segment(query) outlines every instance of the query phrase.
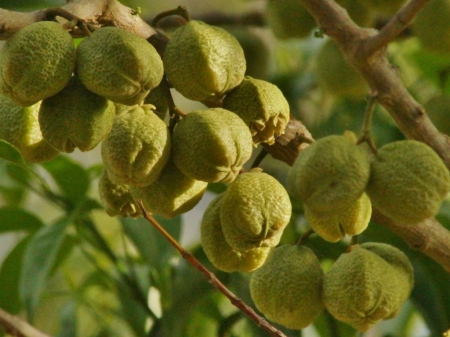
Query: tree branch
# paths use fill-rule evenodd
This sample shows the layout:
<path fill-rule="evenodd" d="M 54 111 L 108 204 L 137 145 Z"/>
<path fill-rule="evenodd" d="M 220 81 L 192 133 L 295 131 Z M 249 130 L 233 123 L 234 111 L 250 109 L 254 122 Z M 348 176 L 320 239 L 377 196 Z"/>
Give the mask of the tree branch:
<path fill-rule="evenodd" d="M 35 328 L 22 319 L 17 316 L 12 315 L 0 308 L 0 325 L 5 332 L 13 336 L 20 337 L 49 337 L 49 336 L 39 331 Z"/>

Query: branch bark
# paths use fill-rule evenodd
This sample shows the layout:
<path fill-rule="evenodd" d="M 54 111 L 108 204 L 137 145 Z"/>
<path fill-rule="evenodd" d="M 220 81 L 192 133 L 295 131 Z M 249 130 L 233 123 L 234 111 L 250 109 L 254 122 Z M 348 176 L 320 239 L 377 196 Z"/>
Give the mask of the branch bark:
<path fill-rule="evenodd" d="M 27 323 L 27 322 L 17 316 L 12 315 L 0 308 L 0 325 L 5 332 L 13 336 L 22 337 L 49 337 L 49 335 L 46 335 Z"/>

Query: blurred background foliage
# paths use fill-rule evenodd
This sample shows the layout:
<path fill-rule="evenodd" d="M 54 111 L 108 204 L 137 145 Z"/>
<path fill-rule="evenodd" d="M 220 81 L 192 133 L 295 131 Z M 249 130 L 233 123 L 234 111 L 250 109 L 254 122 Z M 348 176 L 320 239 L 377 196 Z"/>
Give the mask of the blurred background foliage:
<path fill-rule="evenodd" d="M 88 153 L 73 152 L 41 165 L 24 164 L 16 151 L 5 143 L 0 144 L 0 307 L 14 314 L 22 315 L 39 329 L 53 336 L 64 337 L 164 336 L 169 337 L 247 337 L 268 335 L 242 314 L 199 273 L 183 259 L 145 219 L 113 218 L 107 216 L 100 204 L 96 184 L 102 169 L 98 149 Z M 314 37 L 315 28 L 302 38 L 278 39 L 267 22 L 266 1 L 222 0 L 206 1 L 196 0 L 120 1 L 131 8 L 141 7 L 143 17 L 149 21 L 159 12 L 185 5 L 193 17 L 224 27 L 238 38 L 245 50 L 248 66 L 248 75 L 267 80 L 278 85 L 290 103 L 292 115 L 304 123 L 315 139 L 332 134 L 340 134 L 347 130 L 360 133 L 366 105 L 366 94 L 349 97 L 332 94 L 318 74 L 326 61 L 318 62 L 321 49 L 327 42 L 327 37 Z M 374 222 L 360 237 L 360 241 L 386 242 L 402 249 L 414 264 L 416 284 L 412 295 L 396 318 L 378 324 L 363 336 L 408 337 L 441 336 L 450 326 L 450 276 L 436 262 L 407 246 L 401 239 Z M 400 73 L 408 89 L 418 101 L 425 104 L 434 97 L 450 94 L 450 59 L 448 55 L 436 54 L 423 48 L 419 40 L 408 31 L 388 48 L 389 57 Z M 194 210 L 170 220 L 158 218 L 167 230 L 198 259 L 214 272 L 221 281 L 247 303 L 252 305 L 248 287 L 249 274 L 219 272 L 208 262 L 199 242 L 199 225 L 203 211 L 213 197 L 226 187 L 220 184 L 210 184 L 208 193 Z M 331 336 L 336 337 L 357 336 L 355 331 L 324 312 L 313 325 L 302 331 L 290 331 L 278 326 L 288 337 Z M 387 112 L 378 106 L 375 113 L 372 129 L 377 146 L 404 138 Z M 325 269 L 345 250 L 349 240 L 331 244 L 313 235 L 306 243 L 319 256 Z M 308 229 L 300 202 L 293 199 L 294 213 L 282 239 L 283 244 L 294 242 Z M 0 7 L 13 10 L 28 11 L 46 7 L 64 5 L 65 1 L 0 0 Z M 267 157 L 260 166 L 283 183 L 289 166 Z M 188 112 L 202 105 L 174 93 L 177 105 Z M 450 105 L 443 104 L 444 118 L 436 116 L 437 127 L 448 133 Z M 450 230 L 450 203 L 445 202 L 437 218 Z M 373 24 L 385 21 L 387 17 L 381 17 Z"/>

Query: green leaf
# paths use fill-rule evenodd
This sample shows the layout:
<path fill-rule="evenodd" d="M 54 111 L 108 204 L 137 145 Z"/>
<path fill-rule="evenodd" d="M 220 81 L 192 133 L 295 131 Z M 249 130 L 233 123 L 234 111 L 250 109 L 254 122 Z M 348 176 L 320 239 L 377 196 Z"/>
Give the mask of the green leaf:
<path fill-rule="evenodd" d="M 44 225 L 39 218 L 23 209 L 18 207 L 7 206 L 0 208 L 0 233 L 12 231 L 23 231 L 34 232 L 40 229 Z"/>
<path fill-rule="evenodd" d="M 64 196 L 75 204 L 78 203 L 84 199 L 90 185 L 90 180 L 87 171 L 79 165 L 67 157 L 63 156 L 58 156 L 58 157 L 50 161 L 43 163 L 42 166 L 48 171 L 59 187 Z"/>
<path fill-rule="evenodd" d="M 22 264 L 23 255 L 28 244 L 30 242 L 31 236 L 27 236 L 16 245 L 8 255 L 1 265 L 0 274 L 0 307 L 12 314 L 18 314 L 22 308 L 22 304 L 19 295 L 19 282 Z"/>
<path fill-rule="evenodd" d="M 121 305 L 121 316 L 126 320 L 137 336 L 145 336 L 145 327 L 146 321 L 148 317 L 147 313 L 144 309 L 141 304 L 136 301 L 133 296 L 127 285 L 124 285 L 119 288 L 118 295 Z"/>
<path fill-rule="evenodd" d="M 178 253 L 176 249 L 153 227 L 153 225 L 143 218 L 134 219 L 130 218 L 121 218 L 120 220 L 126 234 L 132 241 L 143 257 L 150 265 L 160 270 L 162 270 L 170 259 Z M 155 218 L 169 233 L 177 242 L 180 238 L 181 232 L 181 217 L 179 216 L 169 220 L 155 216 Z"/>
<path fill-rule="evenodd" d="M 18 149 L 9 143 L 1 139 L 0 140 L 0 158 L 7 161 L 20 166 L 26 166 L 25 160 Z"/>
<path fill-rule="evenodd" d="M 54 265 L 57 260 L 58 254 L 63 243 L 66 235 L 65 231 L 67 227 L 72 221 L 71 217 L 66 217 L 59 220 L 55 225 L 43 227 L 34 235 L 25 252 L 21 273 L 19 288 L 20 290 L 20 296 L 25 305 L 30 321 L 34 316 L 36 307 L 39 303 L 42 294 L 45 289 L 47 279 Z"/>
<path fill-rule="evenodd" d="M 77 337 L 77 320 L 76 305 L 74 301 L 70 301 L 61 309 L 60 316 L 60 323 L 61 329 L 55 337 Z"/>

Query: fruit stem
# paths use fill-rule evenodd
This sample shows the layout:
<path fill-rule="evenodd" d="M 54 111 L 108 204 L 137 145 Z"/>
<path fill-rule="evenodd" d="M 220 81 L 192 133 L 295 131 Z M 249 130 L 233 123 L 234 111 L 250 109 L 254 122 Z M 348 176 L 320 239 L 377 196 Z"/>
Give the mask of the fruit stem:
<path fill-rule="evenodd" d="M 153 20 L 151 24 L 152 27 L 158 27 L 159 22 L 163 19 L 170 16 L 175 15 L 181 16 L 183 18 L 185 22 L 183 24 L 188 23 L 191 19 L 191 17 L 186 7 L 184 6 L 178 6 L 177 8 L 159 13 Z"/>
<path fill-rule="evenodd" d="M 256 322 L 257 325 L 266 331 L 272 336 L 277 337 L 287 337 L 285 334 L 273 326 L 260 316 L 249 306 L 228 289 L 219 279 L 202 264 L 189 252 L 182 247 L 163 227 L 159 222 L 155 220 L 153 216 L 147 212 L 141 200 L 136 200 L 137 204 L 141 207 L 143 217 L 152 224 L 181 255 L 182 257 L 196 269 L 206 276 L 209 283 L 229 299 L 231 303 L 239 309 L 251 319 Z"/>
<path fill-rule="evenodd" d="M 377 95 L 371 95 L 368 100 L 365 112 L 365 116 L 362 131 L 362 135 L 357 142 L 357 144 L 361 144 L 365 142 L 368 144 L 372 152 L 376 155 L 378 151 L 372 137 L 371 129 L 373 113 L 378 102 L 378 98 Z"/>
<path fill-rule="evenodd" d="M 309 230 L 302 234 L 298 241 L 297 241 L 296 245 L 300 246 L 301 245 L 313 234 L 316 232 L 312 229 L 309 229 Z"/>
<path fill-rule="evenodd" d="M 251 167 L 251 169 L 258 167 L 264 158 L 268 155 L 268 151 L 266 151 L 263 147 L 260 152 L 255 159 Z"/>
<path fill-rule="evenodd" d="M 352 236 L 351 241 L 351 245 L 357 245 L 358 243 L 358 235 L 354 235 L 356 236 Z"/>
<path fill-rule="evenodd" d="M 84 20 L 80 18 L 66 10 L 62 8 L 48 8 L 44 10 L 44 14 L 46 19 L 56 21 L 56 17 L 58 16 L 63 18 L 69 21 L 73 21 L 76 22 L 76 26 L 80 29 L 85 36 L 89 36 L 92 34 L 91 33 L 86 24 Z"/>

